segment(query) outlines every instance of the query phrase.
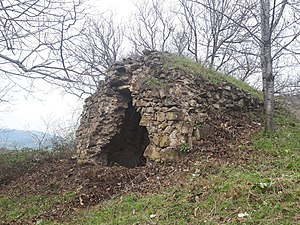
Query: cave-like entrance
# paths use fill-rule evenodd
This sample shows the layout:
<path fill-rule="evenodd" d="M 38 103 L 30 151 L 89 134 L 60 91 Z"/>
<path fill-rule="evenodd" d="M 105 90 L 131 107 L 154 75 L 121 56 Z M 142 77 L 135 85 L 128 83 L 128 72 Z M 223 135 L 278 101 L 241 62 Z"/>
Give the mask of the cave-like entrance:
<path fill-rule="evenodd" d="M 121 126 L 120 132 L 114 136 L 108 145 L 106 146 L 108 151 L 107 160 L 108 165 L 113 165 L 115 164 L 126 167 L 131 168 L 138 166 L 142 166 L 146 164 L 146 160 L 144 156 L 143 156 L 145 149 L 149 143 L 148 133 L 146 127 L 139 126 L 139 124 L 141 117 L 140 113 L 137 112 L 135 107 L 132 104 L 132 100 L 130 100 L 127 108 L 125 113 L 125 117 Z"/>

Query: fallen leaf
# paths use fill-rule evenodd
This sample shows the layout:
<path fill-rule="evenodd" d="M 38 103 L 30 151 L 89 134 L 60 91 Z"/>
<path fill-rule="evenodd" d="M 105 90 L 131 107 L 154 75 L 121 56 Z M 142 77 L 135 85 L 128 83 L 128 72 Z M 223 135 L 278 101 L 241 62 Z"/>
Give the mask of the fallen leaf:
<path fill-rule="evenodd" d="M 200 208 L 198 207 L 197 206 L 194 210 L 194 216 L 197 217 L 200 215 Z"/>
<path fill-rule="evenodd" d="M 151 214 L 149 217 L 152 219 L 156 217 L 156 215 L 155 214 Z"/>
<path fill-rule="evenodd" d="M 248 216 L 250 215 L 246 212 L 242 213 L 239 213 L 238 216 L 239 218 L 243 218 Z"/>

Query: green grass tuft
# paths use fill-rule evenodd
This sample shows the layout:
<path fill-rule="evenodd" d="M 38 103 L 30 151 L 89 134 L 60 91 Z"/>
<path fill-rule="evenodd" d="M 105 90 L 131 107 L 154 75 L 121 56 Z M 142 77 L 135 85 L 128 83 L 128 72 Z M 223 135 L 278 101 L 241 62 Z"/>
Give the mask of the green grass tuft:
<path fill-rule="evenodd" d="M 145 78 L 144 82 L 148 87 L 155 88 L 165 88 L 166 86 L 166 84 L 161 80 L 157 78 L 150 76 L 149 76 Z"/>
<path fill-rule="evenodd" d="M 300 122 L 294 119 L 290 115 L 286 113 L 282 113 L 278 112 L 275 119 L 277 126 L 276 132 L 272 133 L 265 133 L 262 131 L 255 135 L 252 141 L 255 148 L 259 150 L 269 154 L 276 157 L 283 157 L 292 158 L 296 160 L 300 157 Z"/>

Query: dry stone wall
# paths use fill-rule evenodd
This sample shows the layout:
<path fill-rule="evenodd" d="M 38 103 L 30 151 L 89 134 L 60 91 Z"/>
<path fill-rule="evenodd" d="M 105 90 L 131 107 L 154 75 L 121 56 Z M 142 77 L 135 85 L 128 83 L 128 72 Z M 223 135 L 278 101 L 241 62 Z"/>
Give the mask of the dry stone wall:
<path fill-rule="evenodd" d="M 277 104 L 283 108 L 288 109 L 288 111 L 292 113 L 299 121 L 300 119 L 300 96 L 299 94 L 297 95 L 283 96 L 279 96 L 276 98 Z"/>
<path fill-rule="evenodd" d="M 78 161 L 83 162 L 101 163 L 103 165 L 111 165 L 115 163 L 123 166 L 132 167 L 145 164 L 146 159 L 155 161 L 166 162 L 177 160 L 185 151 L 193 150 L 193 144 L 207 137 L 215 131 L 209 124 L 211 114 L 225 114 L 229 111 L 252 111 L 260 105 L 258 100 L 227 82 L 223 82 L 216 84 L 200 76 L 196 76 L 177 69 L 165 67 L 165 54 L 153 51 L 136 58 L 128 58 L 111 66 L 104 81 L 98 91 L 93 95 L 86 99 L 80 125 L 77 131 L 78 150 Z"/>

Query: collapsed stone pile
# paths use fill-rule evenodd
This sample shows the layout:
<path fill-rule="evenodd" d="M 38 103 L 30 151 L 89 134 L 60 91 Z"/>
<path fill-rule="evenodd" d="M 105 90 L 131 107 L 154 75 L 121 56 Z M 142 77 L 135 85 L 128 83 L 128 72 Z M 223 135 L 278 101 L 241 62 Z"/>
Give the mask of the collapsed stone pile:
<path fill-rule="evenodd" d="M 86 99 L 80 125 L 77 131 L 78 150 L 78 161 L 98 163 L 104 165 L 110 165 L 117 164 L 128 167 L 133 167 L 145 164 L 146 159 L 165 162 L 173 161 L 179 158 L 182 153 L 193 149 L 194 143 L 206 138 L 214 132 L 213 127 L 208 126 L 212 114 L 225 114 L 229 111 L 251 111 L 259 106 L 259 101 L 246 92 L 239 90 L 228 82 L 224 81 L 217 84 L 200 76 L 196 76 L 172 67 L 165 67 L 166 54 L 154 51 L 135 58 L 128 58 L 111 66 L 105 79 L 96 93 Z"/>

